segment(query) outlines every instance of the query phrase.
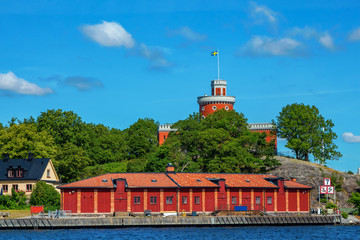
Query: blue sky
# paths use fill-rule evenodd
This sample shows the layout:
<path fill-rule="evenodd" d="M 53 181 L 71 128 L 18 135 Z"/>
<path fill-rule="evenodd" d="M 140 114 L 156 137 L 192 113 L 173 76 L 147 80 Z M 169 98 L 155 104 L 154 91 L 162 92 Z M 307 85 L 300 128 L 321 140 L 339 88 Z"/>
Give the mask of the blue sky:
<path fill-rule="evenodd" d="M 338 161 L 331 161 L 327 165 L 342 171 L 356 171 L 360 164 L 360 130 L 359 125 L 360 109 L 360 61 L 360 1 L 268 1 L 174 1 L 12 1 L 0 0 L 0 122 L 7 123 L 11 117 L 25 118 L 38 115 L 48 109 L 72 110 L 80 115 L 84 121 L 102 124 L 124 130 L 139 118 L 150 117 L 163 124 L 175 122 L 198 110 L 197 97 L 210 92 L 210 81 L 217 78 L 217 58 L 209 56 L 211 51 L 220 49 L 220 78 L 228 80 L 228 94 L 236 97 L 235 110 L 244 113 L 250 123 L 269 122 L 274 119 L 285 105 L 297 102 L 317 106 L 324 117 L 332 120 L 335 125 L 334 130 L 338 136 L 336 142 L 343 157 Z M 279 145 L 280 150 L 286 151 L 283 140 Z"/>

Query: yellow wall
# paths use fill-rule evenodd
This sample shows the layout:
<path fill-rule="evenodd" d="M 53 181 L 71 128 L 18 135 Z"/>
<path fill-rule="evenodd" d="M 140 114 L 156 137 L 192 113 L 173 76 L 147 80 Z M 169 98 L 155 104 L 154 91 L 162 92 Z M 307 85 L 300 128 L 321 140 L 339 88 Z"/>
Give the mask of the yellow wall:
<path fill-rule="evenodd" d="M 12 180 L 0 181 L 0 188 L 4 185 L 8 185 L 8 192 L 3 192 L 4 195 L 11 195 L 11 190 L 13 186 L 14 185 L 18 185 L 18 190 L 20 191 L 24 191 L 28 197 L 31 195 L 31 192 L 27 192 L 26 189 L 26 185 L 29 184 L 33 184 L 32 189 L 33 191 L 34 187 L 38 181 L 36 180 L 21 180 L 21 178 L 17 178 L 17 180 Z M 60 190 L 56 188 L 56 187 L 60 185 L 59 180 L 59 178 L 56 172 L 53 164 L 51 160 L 50 160 L 47 165 L 43 174 L 40 180 L 45 181 L 52 181 L 55 183 L 51 183 L 47 182 L 46 183 L 55 187 L 55 188 L 60 194 Z M 48 171 L 49 169 L 49 173 L 48 175 Z"/>

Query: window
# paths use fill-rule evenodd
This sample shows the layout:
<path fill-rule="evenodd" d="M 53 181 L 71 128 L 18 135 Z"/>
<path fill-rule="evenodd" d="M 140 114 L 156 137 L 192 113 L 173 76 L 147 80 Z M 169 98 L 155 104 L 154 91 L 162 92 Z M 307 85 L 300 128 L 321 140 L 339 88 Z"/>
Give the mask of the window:
<path fill-rule="evenodd" d="M 267 197 L 267 204 L 272 204 L 272 197 Z"/>
<path fill-rule="evenodd" d="M 237 204 L 237 198 L 236 197 L 232 197 L 231 203 L 233 204 Z"/>
<path fill-rule="evenodd" d="M 260 204 L 260 197 L 258 195 L 256 198 L 256 203 L 255 201 L 256 204 Z"/>
<path fill-rule="evenodd" d="M 183 196 L 182 199 L 182 204 L 187 204 L 187 196 Z"/>
<path fill-rule="evenodd" d="M 173 197 L 171 196 L 167 196 L 166 199 L 166 204 L 172 204 L 173 202 Z"/>
<path fill-rule="evenodd" d="M 205 107 L 203 105 L 201 108 L 201 111 L 204 111 L 205 109 Z"/>
<path fill-rule="evenodd" d="M 200 204 L 200 197 L 199 196 L 195 196 L 194 201 L 195 204 Z"/>
<path fill-rule="evenodd" d="M 16 169 L 16 176 L 17 178 L 22 177 L 23 177 L 23 170 L 22 169 L 18 169 L 17 171 Z"/>
<path fill-rule="evenodd" d="M 47 178 L 50 178 L 50 170 L 48 168 L 47 173 Z"/>
<path fill-rule="evenodd" d="M 8 172 L 8 177 L 10 177 L 10 178 L 14 177 L 14 171 L 11 169 L 9 169 Z"/>
<path fill-rule="evenodd" d="M 225 106 L 225 110 L 227 110 L 228 112 L 229 108 L 228 106 L 227 106 Z"/>
<path fill-rule="evenodd" d="M 26 186 L 26 190 L 27 192 L 31 192 L 32 190 L 32 184 L 27 184 Z"/>
<path fill-rule="evenodd" d="M 156 196 L 152 196 L 151 198 L 150 196 L 150 204 L 156 204 L 157 202 L 157 197 Z"/>
<path fill-rule="evenodd" d="M 18 191 L 18 185 L 13 185 L 12 188 L 16 191 Z"/>
<path fill-rule="evenodd" d="M 216 106 L 212 106 L 212 108 L 214 111 L 218 109 L 217 108 Z"/>
<path fill-rule="evenodd" d="M 2 188 L 4 192 L 8 192 L 8 185 L 2 185 Z"/>
<path fill-rule="evenodd" d="M 140 197 L 136 196 L 135 198 L 134 196 L 134 204 L 140 204 Z"/>

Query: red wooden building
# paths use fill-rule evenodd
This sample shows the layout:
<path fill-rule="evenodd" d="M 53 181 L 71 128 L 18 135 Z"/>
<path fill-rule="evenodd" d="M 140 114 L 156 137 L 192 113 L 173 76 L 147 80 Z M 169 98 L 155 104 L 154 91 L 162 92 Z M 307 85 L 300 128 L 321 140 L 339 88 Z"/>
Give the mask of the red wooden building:
<path fill-rule="evenodd" d="M 61 192 L 61 204 L 63 210 L 70 210 L 74 213 L 103 213 L 126 212 L 142 213 L 146 210 L 156 213 L 171 213 L 190 212 L 194 211 L 208 213 L 218 210 L 234 210 L 234 206 L 247 206 L 247 210 L 264 210 L 268 212 L 308 212 L 310 208 L 310 193 L 311 187 L 292 181 L 271 175 L 247 174 L 203 173 L 175 173 L 173 166 L 168 166 L 166 173 L 111 173 L 67 184 L 60 186 Z"/>

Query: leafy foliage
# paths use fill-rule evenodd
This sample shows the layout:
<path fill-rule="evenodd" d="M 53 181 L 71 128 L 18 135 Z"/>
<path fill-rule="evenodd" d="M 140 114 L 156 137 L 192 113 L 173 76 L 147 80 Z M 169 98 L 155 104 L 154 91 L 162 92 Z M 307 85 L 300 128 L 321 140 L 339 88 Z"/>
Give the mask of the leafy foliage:
<path fill-rule="evenodd" d="M 83 171 L 80 174 L 80 178 L 83 179 L 89 178 L 91 177 L 100 175 L 108 173 L 115 173 L 126 172 L 128 163 L 127 161 L 124 161 L 120 162 L 112 162 L 103 164 L 99 164 L 92 166 L 85 167 Z"/>
<path fill-rule="evenodd" d="M 248 130 L 246 120 L 243 114 L 232 111 L 219 110 L 202 120 L 198 114 L 190 115 L 187 119 L 175 123 L 173 128 L 178 131 L 170 133 L 166 141 L 148 161 L 145 167 L 145 171 L 151 171 L 160 172 L 165 170 L 166 163 L 172 162 L 180 172 L 184 171 L 193 172 L 197 171 L 202 172 L 255 173 L 263 172 L 279 164 L 272 156 L 274 152 L 274 143 L 267 143 L 265 139 L 266 134 L 254 133 Z"/>
<path fill-rule="evenodd" d="M 5 195 L 0 195 L 0 210 L 15 209 L 24 209 L 27 207 L 26 203 L 26 199 L 25 192 L 21 191 L 16 192 L 13 188 L 12 190 L 12 194 L 11 196 Z"/>
<path fill-rule="evenodd" d="M 331 202 L 328 202 L 325 207 L 327 209 L 332 209 L 337 208 L 337 205 Z"/>
<path fill-rule="evenodd" d="M 9 121 L 7 126 L 0 125 L 0 154 L 9 153 L 11 158 L 26 158 L 30 150 L 36 158 L 52 158 L 55 168 L 63 182 L 70 182 L 110 172 L 140 172 L 144 171 L 161 172 L 165 170 L 165 166 L 170 162 L 174 163 L 178 171 L 236 172 L 253 173 L 264 172 L 279 164 L 272 157 L 274 150 L 274 144 L 265 142 L 266 133 L 254 133 L 249 131 L 244 114 L 233 111 L 220 110 L 201 121 L 198 114 L 191 115 L 186 119 L 177 122 L 174 126 L 179 131 L 170 133 L 169 139 L 159 148 L 157 136 L 158 123 L 154 120 L 149 118 L 140 119 L 125 130 L 121 130 L 107 127 L 101 124 L 85 123 L 75 112 L 52 109 L 41 113 L 37 118 L 31 117 L 22 121 L 14 117 Z"/>
<path fill-rule="evenodd" d="M 146 118 L 144 119 L 139 119 L 136 123 L 132 124 L 129 128 L 124 131 L 126 140 L 128 145 L 128 159 L 137 159 L 141 158 L 150 153 L 154 152 L 157 148 L 158 144 L 157 135 L 158 124 L 152 119 Z"/>
<path fill-rule="evenodd" d="M 50 158 L 55 157 L 56 151 L 53 138 L 45 131 L 37 131 L 35 124 L 21 124 L 15 123 L 10 126 L 4 128 L 0 130 L 0 154 L 8 153 L 11 158 L 26 158 L 29 152 L 32 152 L 36 158 Z"/>
<path fill-rule="evenodd" d="M 357 210 L 356 213 L 357 214 L 359 215 L 360 213 L 360 194 L 359 192 L 355 192 L 353 193 L 352 193 L 350 198 L 349 199 L 349 203 L 352 203 Z"/>
<path fill-rule="evenodd" d="M 83 169 L 87 166 L 91 165 L 91 161 L 82 148 L 75 145 L 71 143 L 65 143 L 61 149 L 60 148 L 56 157 L 57 161 L 54 161 L 54 164 L 57 169 L 59 175 L 64 182 L 70 182 L 80 180 L 80 174 Z"/>
<path fill-rule="evenodd" d="M 60 209 L 60 194 L 56 191 L 54 187 L 42 181 L 39 181 L 34 188 L 30 198 L 30 204 L 33 205 L 41 205 L 47 207 L 47 208 L 52 207 L 58 209 Z"/>
<path fill-rule="evenodd" d="M 312 154 L 315 160 L 324 164 L 328 160 L 336 160 L 342 156 L 340 152 L 337 151 L 337 147 L 333 141 L 338 137 L 332 130 L 333 124 L 331 120 L 325 120 L 316 107 L 307 105 L 294 103 L 290 105 L 285 106 L 277 117 L 276 128 L 277 133 L 280 138 L 286 138 L 287 142 L 286 146 L 294 151 L 297 159 L 301 159 L 309 161 L 309 155 Z"/>

